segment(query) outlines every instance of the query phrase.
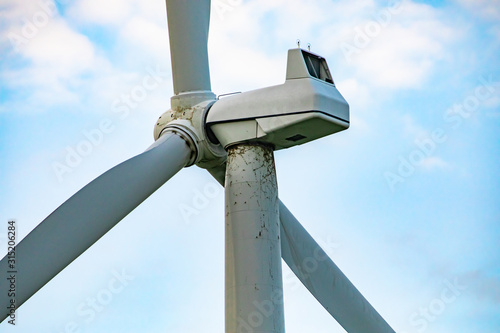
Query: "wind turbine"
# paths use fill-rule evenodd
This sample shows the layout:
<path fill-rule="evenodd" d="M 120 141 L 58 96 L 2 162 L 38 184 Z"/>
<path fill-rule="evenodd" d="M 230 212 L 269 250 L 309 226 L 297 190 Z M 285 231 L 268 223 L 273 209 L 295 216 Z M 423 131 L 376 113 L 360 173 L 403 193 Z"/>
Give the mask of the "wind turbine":
<path fill-rule="evenodd" d="M 155 142 L 144 152 L 116 166 L 92 181 L 60 206 L 23 239 L 15 249 L 16 260 L 13 266 L 6 255 L 0 262 L 0 272 L 14 274 L 17 287 L 14 297 L 7 296 L 9 285 L 3 281 L 0 288 L 1 321 L 5 320 L 20 306 L 149 196 L 184 167 L 195 165 L 207 169 L 225 188 L 225 282 L 226 332 L 284 332 L 283 287 L 281 265 L 281 257 L 312 294 L 348 333 L 380 333 L 395 332 L 391 328 L 339 269 L 278 198 L 274 154 L 275 150 L 289 148 L 349 128 L 349 106 L 335 86 L 326 61 L 323 57 L 298 48 L 289 50 L 285 84 L 233 95 L 219 100 L 211 90 L 207 46 L 210 12 L 210 0 L 197 1 L 166 0 L 174 89 L 170 109 L 161 116 L 155 126 Z M 323 258 L 313 270 L 308 266 L 309 258 Z"/>

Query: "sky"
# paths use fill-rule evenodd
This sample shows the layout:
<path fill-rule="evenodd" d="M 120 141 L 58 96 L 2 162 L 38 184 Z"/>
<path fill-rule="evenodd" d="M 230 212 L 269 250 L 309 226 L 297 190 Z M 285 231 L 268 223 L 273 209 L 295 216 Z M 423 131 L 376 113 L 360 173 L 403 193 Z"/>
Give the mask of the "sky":
<path fill-rule="evenodd" d="M 350 129 L 297 147 L 275 152 L 280 198 L 360 291 L 398 333 L 448 333 L 467 332 L 498 333 L 500 329 L 500 1 L 451 1 L 213 0 L 212 5 L 209 48 L 212 89 L 217 95 L 281 84 L 285 79 L 287 49 L 300 45 L 326 58 L 336 85 L 350 105 Z M 111 167 L 145 150 L 153 141 L 153 127 L 158 117 L 169 108 L 173 93 L 165 5 L 161 0 L 0 0 L 0 247 L 3 255 L 7 251 L 6 235 L 9 219 L 16 219 L 19 240 L 75 192 Z M 222 332 L 224 328 L 224 191 L 205 170 L 193 166 L 181 171 L 17 310 L 17 324 L 0 323 L 0 332 L 64 333 L 69 332 Z M 283 264 L 286 332 L 311 332 L 345 332 Z M 144 79 L 154 77 L 157 84 L 144 86 Z"/>

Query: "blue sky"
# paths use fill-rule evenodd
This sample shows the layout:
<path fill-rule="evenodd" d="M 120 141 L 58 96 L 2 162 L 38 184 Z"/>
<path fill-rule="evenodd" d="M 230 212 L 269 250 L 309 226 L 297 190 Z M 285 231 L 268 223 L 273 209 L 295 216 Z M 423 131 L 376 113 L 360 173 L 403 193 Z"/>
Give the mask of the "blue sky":
<path fill-rule="evenodd" d="M 398 333 L 498 332 L 500 325 L 500 164 L 500 1 L 393 1 L 213 0 L 209 45 L 212 87 L 216 94 L 245 91 L 284 82 L 287 50 L 296 46 L 296 40 L 326 58 L 337 86 L 351 106 L 351 126 L 348 130 L 293 149 L 276 152 L 280 198 L 358 288 Z M 4 226 L 0 230 L 0 246 L 6 251 L 5 234 L 9 218 L 16 218 L 21 238 L 76 191 L 111 167 L 139 153 L 152 143 L 155 120 L 169 107 L 172 88 L 165 5 L 162 1 L 114 0 L 47 0 L 43 1 L 3 0 L 0 7 L 0 217 Z M 1 332 L 222 332 L 224 327 L 223 192 L 205 170 L 192 166 L 180 172 L 18 310 L 18 326 L 0 323 Z M 345 332 L 284 267 L 286 332 Z M 159 85 L 127 104 L 126 96 L 134 93 L 153 72 Z M 55 165 L 67 163 L 68 157 L 72 164 L 67 173 L 56 172 Z M 199 214 L 190 216 L 181 214 L 184 207 L 194 208 Z M 71 160 L 71 153 L 86 152 Z M 98 139 L 88 144 L 92 132 Z"/>

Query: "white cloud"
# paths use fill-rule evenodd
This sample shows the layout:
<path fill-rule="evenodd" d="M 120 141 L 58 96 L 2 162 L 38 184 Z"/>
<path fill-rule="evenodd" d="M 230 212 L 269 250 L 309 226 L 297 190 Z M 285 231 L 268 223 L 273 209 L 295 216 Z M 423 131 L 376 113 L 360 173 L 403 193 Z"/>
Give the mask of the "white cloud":
<path fill-rule="evenodd" d="M 369 108 L 367 108 L 373 100 L 373 98 L 365 84 L 354 78 L 350 78 L 338 81 L 335 81 L 335 85 L 344 98 L 349 102 L 352 108 L 356 108 L 361 111 L 365 110 L 369 112 Z"/>
<path fill-rule="evenodd" d="M 301 40 L 301 47 L 307 47 L 307 43 L 311 43 L 313 51 L 331 57 L 337 55 L 338 62 L 331 64 L 332 70 L 349 63 L 360 80 L 376 87 L 393 89 L 410 88 L 421 88 L 435 71 L 437 63 L 451 56 L 448 52 L 449 47 L 461 30 L 447 22 L 446 17 L 437 9 L 430 6 L 405 1 L 396 9 L 379 5 L 373 1 L 366 0 L 361 3 L 357 2 L 340 3 L 324 1 L 314 2 L 293 1 L 292 3 L 253 1 L 247 2 L 225 13 L 223 19 L 214 14 L 211 29 L 211 58 L 236 63 L 238 58 L 229 59 L 228 53 L 239 56 L 240 63 L 252 60 L 250 51 L 272 53 L 276 43 L 291 48 L 295 47 L 295 40 L 305 35 Z M 342 49 L 343 42 L 354 46 L 355 52 L 345 58 Z M 366 45 L 359 45 L 357 41 L 367 37 Z M 241 58 L 242 54 L 248 54 L 248 57 Z M 219 48 L 225 51 L 218 54 Z M 380 31 L 371 32 L 378 27 Z M 264 49 L 271 46 L 271 50 Z M 266 31 L 261 30 L 266 27 Z"/>
<path fill-rule="evenodd" d="M 57 20 L 46 27 L 21 50 L 21 54 L 32 61 L 35 66 L 50 66 L 61 76 L 70 77 L 93 68 L 97 59 L 94 45 L 90 41 L 87 37 L 73 30 L 63 21 Z"/>
<path fill-rule="evenodd" d="M 263 5 L 266 11 L 273 5 L 256 1 L 243 4 L 226 13 L 222 19 L 216 15 L 212 17 L 209 40 L 209 52 L 212 87 L 216 93 L 223 93 L 249 90 L 282 83 L 285 79 L 286 59 L 286 51 L 277 56 L 269 54 L 269 50 L 261 46 L 264 42 L 258 38 L 264 34 L 261 14 L 259 5 Z"/>
<path fill-rule="evenodd" d="M 135 17 L 140 17 L 148 22 L 160 25 L 166 28 L 166 10 L 165 1 L 151 1 L 129 0 L 109 0 L 105 1 L 95 0 L 75 0 L 69 1 L 69 8 L 66 13 L 66 15 L 72 24 L 95 26 L 100 26 L 111 29 L 125 25 L 127 21 Z"/>
<path fill-rule="evenodd" d="M 284 59 L 278 59 L 266 56 L 264 52 L 247 47 L 233 48 L 229 54 L 224 52 L 224 48 L 215 46 L 218 43 L 212 43 L 212 49 L 219 49 L 212 52 L 211 71 L 211 77 L 213 84 L 213 90 L 217 93 L 228 93 L 236 90 L 243 91 L 260 88 L 271 85 L 280 84 L 285 81 L 285 66 Z M 241 80 L 242 76 L 246 79 Z"/>
<path fill-rule="evenodd" d="M 68 78 L 94 68 L 98 59 L 94 45 L 88 37 L 72 29 L 59 15 L 53 1 L 46 0 L 35 3 L 26 2 L 11 4 L 5 14 L 9 19 L 9 24 L 1 35 L 3 41 L 8 40 L 13 41 L 9 48 L 11 52 L 9 56 L 17 58 L 20 56 L 25 60 L 29 61 L 29 66 L 23 66 L 34 71 L 40 70 L 44 72 L 44 78 L 31 77 L 27 78 L 20 77 L 16 79 L 20 82 L 27 81 L 40 83 L 50 81 L 52 77 L 63 77 Z"/>
<path fill-rule="evenodd" d="M 117 25 L 124 22 L 131 12 L 132 12 L 134 0 L 108 0 L 104 1 L 98 0 L 78 0 L 73 3 L 68 12 L 68 15 L 74 20 L 81 23 L 99 24 L 106 25 Z"/>
<path fill-rule="evenodd" d="M 120 41 L 124 47 L 140 50 L 140 54 L 155 58 L 159 61 L 161 60 L 165 62 L 165 58 L 170 54 L 168 38 L 168 31 L 166 25 L 166 23 L 160 26 L 144 17 L 139 16 L 135 16 L 125 22 L 120 32 Z M 137 59 L 138 54 L 134 53 L 132 58 Z M 123 57 L 128 57 L 129 55 L 123 53 Z"/>
<path fill-rule="evenodd" d="M 15 26 L 19 27 L 25 23 L 25 21 L 29 21 L 33 20 L 33 15 L 38 12 L 43 10 L 48 6 L 53 6 L 55 1 L 49 0 L 31 1 L 3 0 L 1 6 L 2 4 L 2 10 L 0 11 L 1 25 L 11 27 Z"/>
<path fill-rule="evenodd" d="M 448 163 L 446 162 L 442 159 L 438 157 L 432 156 L 426 158 L 419 164 L 423 167 L 428 170 L 437 169 L 444 169 L 449 167 Z"/>
<path fill-rule="evenodd" d="M 165 15 L 150 6 L 141 6 L 147 15 L 132 18 L 125 24 L 117 44 L 122 49 L 137 51 L 118 53 L 120 64 L 133 63 L 132 70 L 128 70 L 116 62 L 112 64 L 114 45 L 105 45 L 110 49 L 104 49 L 75 28 L 56 12 L 52 12 L 48 21 L 39 27 L 18 49 L 7 55 L 10 59 L 21 59 L 28 62 L 21 66 L 14 66 L 2 72 L 2 78 L 8 88 L 23 92 L 26 97 L 21 101 L 10 100 L 1 107 L 1 111 L 31 112 L 44 110 L 48 107 L 58 105 L 74 105 L 83 106 L 83 100 L 94 104 L 94 112 L 109 111 L 111 102 L 121 94 L 130 92 L 130 87 L 138 83 L 146 73 L 146 66 L 155 69 L 159 63 L 162 70 L 168 66 L 168 40 Z M 32 17 L 34 13 L 41 12 L 41 6 L 29 6 L 23 11 L 23 3 L 14 3 L 8 14 L 12 22 L 23 21 L 23 17 Z M 8 33 L 15 32 L 21 36 L 23 25 L 19 26 L 12 24 L 2 34 L 4 41 Z M 146 20 L 150 15 L 156 15 L 161 18 L 165 26 L 159 26 L 155 20 Z M 151 63 L 150 59 L 142 62 L 140 61 L 152 56 L 157 59 Z M 8 49 L 13 49 L 9 42 Z"/>
<path fill-rule="evenodd" d="M 409 114 L 405 114 L 401 117 L 401 121 L 403 126 L 403 131 L 404 135 L 412 139 L 416 138 L 429 137 L 429 132 L 417 123 L 413 117 Z"/>
<path fill-rule="evenodd" d="M 331 45 L 336 45 L 342 52 L 347 63 L 356 69 L 358 77 L 362 78 L 373 86 L 393 89 L 410 88 L 420 88 L 432 74 L 437 63 L 449 56 L 447 52 L 448 46 L 454 40 L 453 36 L 461 31 L 455 27 L 451 27 L 439 10 L 426 5 L 412 3 L 405 0 L 397 10 L 380 7 L 375 8 L 372 12 L 352 20 L 351 27 L 345 24 L 339 30 L 334 26 L 327 28 Z"/>
<path fill-rule="evenodd" d="M 394 28 L 386 33 L 373 47 L 363 50 L 354 63 L 360 75 L 365 77 L 372 84 L 377 86 L 395 89 L 420 87 L 425 81 L 430 74 L 435 60 L 440 57 L 439 54 L 441 50 L 440 46 L 419 34 L 418 28 L 412 31 L 404 28 Z"/>
<path fill-rule="evenodd" d="M 68 104 L 69 103 L 81 103 L 82 93 L 87 88 L 84 83 L 109 71 L 111 67 L 107 59 L 99 55 L 95 46 L 88 37 L 74 30 L 60 17 L 54 16 L 45 26 L 41 27 L 34 36 L 18 48 L 18 52 L 9 56 L 21 60 L 27 64 L 23 66 L 13 66 L 1 74 L 7 87 L 22 91 L 26 98 L 21 101 L 18 107 L 11 105 L 9 110 L 42 111 L 48 106 Z"/>
<path fill-rule="evenodd" d="M 500 20 L 500 0 L 459 0 L 458 2 L 469 11 L 476 15 L 487 19 L 496 20 L 496 21 Z"/>

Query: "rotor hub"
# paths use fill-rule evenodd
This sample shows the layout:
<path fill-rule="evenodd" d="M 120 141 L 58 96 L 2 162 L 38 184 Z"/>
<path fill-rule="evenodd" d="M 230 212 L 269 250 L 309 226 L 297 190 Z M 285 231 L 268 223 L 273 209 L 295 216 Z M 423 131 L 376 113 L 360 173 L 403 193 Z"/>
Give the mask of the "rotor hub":
<path fill-rule="evenodd" d="M 215 95 L 211 92 L 196 92 L 192 93 L 176 95 L 172 97 L 171 102 L 172 107 L 160 116 L 154 128 L 154 137 L 156 141 L 163 133 L 173 132 L 183 137 L 190 147 L 193 153 L 190 162 L 188 166 L 195 164 L 200 167 L 207 169 L 212 168 L 221 164 L 226 160 L 227 154 L 223 147 L 219 144 L 215 144 L 208 139 L 205 123 L 206 116 L 209 109 L 216 100 Z"/>

